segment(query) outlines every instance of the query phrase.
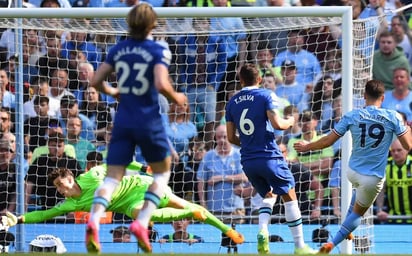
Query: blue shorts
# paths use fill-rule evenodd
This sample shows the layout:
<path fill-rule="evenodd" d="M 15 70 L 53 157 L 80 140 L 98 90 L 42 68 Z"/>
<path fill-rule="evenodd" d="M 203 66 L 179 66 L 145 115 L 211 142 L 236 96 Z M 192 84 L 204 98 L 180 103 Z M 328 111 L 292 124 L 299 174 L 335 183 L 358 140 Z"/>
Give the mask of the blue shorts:
<path fill-rule="evenodd" d="M 294 178 L 291 172 L 288 167 L 287 163 L 282 159 L 254 159 L 243 161 L 242 162 L 243 169 L 249 180 L 260 195 L 264 198 L 268 192 L 272 191 L 278 195 L 282 195 L 287 194 L 290 189 L 294 188 L 295 184 Z"/>
<path fill-rule="evenodd" d="M 108 149 L 107 162 L 108 165 L 127 165 L 132 161 L 135 154 L 136 146 L 140 146 L 141 151 L 143 156 L 148 163 L 163 161 L 167 156 L 170 156 L 170 146 L 163 125 L 159 125 L 148 130 L 139 130 L 135 128 L 131 128 L 119 127 L 114 124 L 112 135 Z"/>

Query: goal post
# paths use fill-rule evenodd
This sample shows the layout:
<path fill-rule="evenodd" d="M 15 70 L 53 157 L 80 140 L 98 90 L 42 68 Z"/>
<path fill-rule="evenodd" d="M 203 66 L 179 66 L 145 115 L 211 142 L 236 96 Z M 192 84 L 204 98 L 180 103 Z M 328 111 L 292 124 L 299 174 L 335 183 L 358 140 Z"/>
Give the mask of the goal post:
<path fill-rule="evenodd" d="M 244 7 L 222 8 L 189 8 L 185 7 L 173 8 L 154 8 L 161 20 L 174 20 L 175 27 L 169 27 L 165 30 L 154 30 L 154 36 L 165 35 L 172 37 L 183 37 L 196 31 L 187 31 L 179 22 L 186 18 L 196 18 L 241 17 L 245 23 L 245 31 L 239 31 L 254 35 L 259 35 L 264 32 L 283 31 L 312 28 L 323 26 L 333 25 L 341 29 L 341 70 L 342 112 L 346 113 L 354 108 L 353 99 L 360 97 L 364 80 L 370 78 L 372 53 L 373 45 L 362 45 L 362 49 L 357 42 L 368 37 L 369 43 L 374 43 L 376 32 L 366 34 L 367 26 L 377 22 L 373 20 L 359 21 L 352 21 L 352 7 L 322 7 L 318 8 L 308 7 Z M 76 33 L 81 32 L 97 35 L 102 34 L 112 35 L 117 39 L 127 34 L 124 20 L 130 8 L 76 8 L 66 9 L 32 8 L 12 8 L 0 9 L 0 28 L 13 28 L 21 32 L 23 31 L 19 29 L 40 31 L 43 37 L 47 30 L 59 30 Z M 343 219 L 351 199 L 351 186 L 345 177 L 345 171 L 349 169 L 348 162 L 351 149 L 350 135 L 344 135 L 341 149 L 342 166 L 341 195 L 340 201 Z M 17 155 L 19 164 L 24 162 L 24 134 L 22 122 L 25 118 L 23 111 L 24 98 L 20 96 L 17 103 L 16 119 L 19 123 L 16 133 L 18 149 Z M 24 177 L 18 180 L 19 193 L 18 200 L 18 213 L 23 213 L 24 207 L 24 198 L 21 194 L 24 189 Z M 22 32 L 14 41 L 15 52 L 23 56 L 23 37 Z M 24 251 L 24 244 L 25 238 L 23 229 L 18 233 L 17 251 Z M 352 254 L 352 243 L 344 241 L 341 248 L 341 253 Z M 14 74 L 21 75 L 16 81 L 23 81 L 23 58 L 17 58 L 18 67 L 21 71 Z M 177 67 L 171 74 L 179 80 L 180 68 L 188 63 L 171 63 Z M 213 31 L 219 35 L 224 35 L 239 32 L 235 29 L 229 31 L 221 30 Z M 258 49 L 250 46 L 249 50 L 253 56 L 257 54 Z M 275 22 L 261 22 L 260 18 L 266 18 L 275 19 Z M 257 44 L 269 39 L 259 38 L 259 42 L 248 42 Z M 22 163 L 18 173 L 25 173 Z M 22 89 L 25 85 L 21 82 L 18 87 Z M 203 121 L 193 121 L 200 126 Z M 255 61 L 254 57 L 247 61 Z M 361 51 L 362 55 L 354 54 Z M 110 45 L 106 45 L 106 51 Z M 67 236 L 69 240 L 74 238 Z M 47 52 L 47 47 L 43 50 Z M 181 46 L 176 43 L 177 47 Z M 323 54 L 327 54 L 327 50 Z"/>

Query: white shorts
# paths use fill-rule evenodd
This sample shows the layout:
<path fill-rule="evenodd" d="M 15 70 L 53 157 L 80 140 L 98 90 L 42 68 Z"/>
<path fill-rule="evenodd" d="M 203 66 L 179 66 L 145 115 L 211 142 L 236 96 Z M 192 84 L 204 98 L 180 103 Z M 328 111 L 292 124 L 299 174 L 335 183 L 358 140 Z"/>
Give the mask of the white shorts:
<path fill-rule="evenodd" d="M 376 176 L 372 176 L 364 175 L 358 173 L 352 170 L 348 170 L 347 175 L 348 179 L 352 184 L 353 188 L 356 189 L 356 203 L 363 207 L 367 207 L 371 206 L 382 189 L 384 184 L 385 178 L 380 178 Z"/>

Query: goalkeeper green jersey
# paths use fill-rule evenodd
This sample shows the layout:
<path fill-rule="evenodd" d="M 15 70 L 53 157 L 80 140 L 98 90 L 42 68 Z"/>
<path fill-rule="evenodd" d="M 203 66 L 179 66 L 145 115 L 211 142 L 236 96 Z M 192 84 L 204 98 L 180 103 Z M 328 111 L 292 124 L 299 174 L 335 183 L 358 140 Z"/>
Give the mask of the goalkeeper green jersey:
<path fill-rule="evenodd" d="M 78 176 L 75 180 L 80 187 L 82 192 L 80 196 L 67 198 L 62 202 L 50 209 L 42 211 L 35 211 L 24 214 L 24 223 L 38 223 L 66 213 L 78 211 L 90 211 L 95 191 L 102 183 L 106 175 L 107 167 L 106 165 L 101 165 L 93 168 L 87 172 Z M 124 214 L 131 217 L 134 209 L 139 208 L 143 205 L 145 192 L 153 181 L 153 178 L 147 174 L 139 173 L 143 165 L 137 162 L 133 162 L 128 165 L 126 171 L 129 172 L 136 172 L 136 175 L 126 176 L 124 177 L 113 194 L 112 199 L 107 211 L 111 211 Z M 165 207 L 168 203 L 169 199 L 170 188 L 165 191 L 165 195 L 161 200 L 159 208 Z"/>

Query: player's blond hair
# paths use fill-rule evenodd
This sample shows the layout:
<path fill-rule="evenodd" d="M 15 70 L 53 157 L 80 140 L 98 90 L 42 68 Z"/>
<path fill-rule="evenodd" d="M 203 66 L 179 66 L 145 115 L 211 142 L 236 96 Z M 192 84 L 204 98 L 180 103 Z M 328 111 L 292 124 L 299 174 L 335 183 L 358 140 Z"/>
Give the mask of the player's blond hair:
<path fill-rule="evenodd" d="M 129 28 L 129 35 L 133 38 L 139 40 L 144 40 L 149 34 L 157 25 L 157 15 L 154 11 L 151 5 L 146 3 L 142 3 L 134 6 L 129 12 L 127 17 L 127 21 Z"/>

